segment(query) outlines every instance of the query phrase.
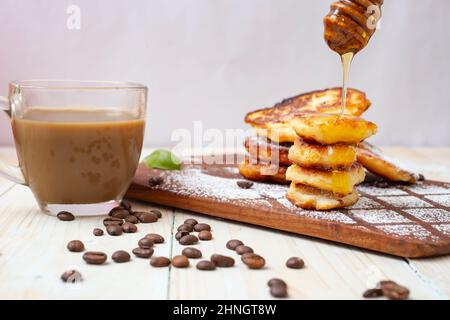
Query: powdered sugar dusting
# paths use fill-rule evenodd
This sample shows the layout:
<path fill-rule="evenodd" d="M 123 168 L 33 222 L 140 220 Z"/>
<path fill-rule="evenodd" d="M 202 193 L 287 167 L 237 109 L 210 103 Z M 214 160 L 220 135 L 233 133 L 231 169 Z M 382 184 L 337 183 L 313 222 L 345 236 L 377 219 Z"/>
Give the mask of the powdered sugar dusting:
<path fill-rule="evenodd" d="M 399 223 L 405 223 L 412 222 L 396 212 L 391 210 L 351 210 L 351 212 L 354 216 L 359 218 L 371 224 L 378 224 Z"/>
<path fill-rule="evenodd" d="M 397 225 L 393 225 L 379 226 L 377 228 L 388 234 L 399 237 L 406 237 L 415 239 L 424 240 L 438 241 L 439 239 L 438 237 L 434 236 L 427 230 L 420 225 L 410 224 L 401 224 Z"/>
<path fill-rule="evenodd" d="M 450 223 L 450 212 L 440 209 L 407 209 L 409 210 L 404 210 L 407 212 L 420 220 L 427 222 L 434 223 L 438 222 L 445 223 Z"/>
<path fill-rule="evenodd" d="M 346 224 L 356 224 L 356 222 L 355 221 L 344 214 L 338 211 L 322 211 L 306 210 L 302 210 L 297 213 L 300 215 L 306 216 L 311 218 L 324 220 L 329 221 L 338 222 Z"/>
<path fill-rule="evenodd" d="M 358 201 L 357 203 L 347 209 L 373 209 L 382 208 L 382 205 L 375 201 L 369 198 L 365 197 L 361 197 Z"/>
<path fill-rule="evenodd" d="M 449 190 L 449 187 L 445 188 L 444 186 L 434 185 L 427 184 L 422 182 L 420 182 L 415 185 L 406 187 L 404 187 L 415 193 L 423 195 L 430 194 L 444 194 L 444 193 L 448 194 Z"/>
<path fill-rule="evenodd" d="M 362 185 L 357 187 L 358 190 L 365 193 L 369 195 L 378 196 L 401 195 L 408 195 L 406 192 L 398 188 L 393 187 L 387 188 L 381 188 L 373 186 Z"/>
<path fill-rule="evenodd" d="M 440 225 L 434 225 L 432 226 L 441 232 L 447 235 L 450 235 L 450 224 L 444 224 Z"/>
<path fill-rule="evenodd" d="M 432 195 L 426 196 L 424 197 L 435 202 L 443 206 L 448 207 L 450 208 L 450 194 L 447 194 L 443 195 Z"/>
<path fill-rule="evenodd" d="M 390 197 L 379 197 L 379 199 L 391 205 L 398 207 L 405 208 L 426 207 L 433 207 L 432 205 L 420 199 L 413 196 L 392 196 Z"/>

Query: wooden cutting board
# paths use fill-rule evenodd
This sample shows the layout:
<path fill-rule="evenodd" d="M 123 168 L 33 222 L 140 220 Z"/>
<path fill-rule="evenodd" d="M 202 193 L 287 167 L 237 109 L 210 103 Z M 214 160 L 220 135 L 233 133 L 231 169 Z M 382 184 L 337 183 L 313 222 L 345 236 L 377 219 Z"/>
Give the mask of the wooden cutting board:
<path fill-rule="evenodd" d="M 242 180 L 236 165 L 198 164 L 188 164 L 180 171 L 149 170 L 144 165 L 140 165 L 126 197 L 197 212 L 213 216 L 333 241 L 398 256 L 416 258 L 450 254 L 450 184 L 441 182 L 425 181 L 412 186 L 398 185 L 363 184 L 358 187 L 361 198 L 354 206 L 347 209 L 324 212 L 305 210 L 293 206 L 285 197 L 287 186 L 262 183 L 256 183 L 249 189 L 238 188 L 237 181 Z M 150 188 L 148 181 L 151 176 L 159 176 L 164 179 L 162 184 Z"/>

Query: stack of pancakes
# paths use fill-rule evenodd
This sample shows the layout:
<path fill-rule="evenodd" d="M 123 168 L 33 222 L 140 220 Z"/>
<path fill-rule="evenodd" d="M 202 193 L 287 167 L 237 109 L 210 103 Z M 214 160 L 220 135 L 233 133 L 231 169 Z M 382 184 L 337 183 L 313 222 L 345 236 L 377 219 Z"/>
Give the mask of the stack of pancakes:
<path fill-rule="evenodd" d="M 357 202 L 359 197 L 354 187 L 365 179 L 365 171 L 361 164 L 356 162 L 356 145 L 375 133 L 377 129 L 376 125 L 361 118 L 347 115 L 325 114 L 317 113 L 297 116 L 291 121 L 292 127 L 298 135 L 289 152 L 289 158 L 293 163 L 286 172 L 286 179 L 292 182 L 287 195 L 288 199 L 296 205 L 306 209 L 327 210 L 349 206 Z"/>
<path fill-rule="evenodd" d="M 307 161 L 322 153 L 303 147 L 305 142 L 299 139 L 293 125 L 294 119 L 302 115 L 316 113 L 340 114 L 342 88 L 332 88 L 323 90 L 310 92 L 286 99 L 272 107 L 258 110 L 248 113 L 244 121 L 255 129 L 257 136 L 246 138 L 245 145 L 248 153 L 245 159 L 240 165 L 240 173 L 249 180 L 270 182 L 287 184 L 286 175 L 287 168 L 295 162 Z M 401 168 L 374 147 L 366 142 L 362 142 L 355 147 L 357 162 L 371 172 L 388 180 L 415 183 L 418 176 Z M 353 89 L 348 89 L 347 104 L 344 115 L 359 117 L 372 105 L 363 92 Z M 333 165 L 342 160 L 327 156 L 328 161 Z M 348 148 L 346 153 L 339 153 L 348 160 L 352 157 Z M 335 146 L 334 149 L 343 149 Z M 292 146 L 294 151 L 289 151 Z M 308 167 L 307 163 L 304 167 Z"/>

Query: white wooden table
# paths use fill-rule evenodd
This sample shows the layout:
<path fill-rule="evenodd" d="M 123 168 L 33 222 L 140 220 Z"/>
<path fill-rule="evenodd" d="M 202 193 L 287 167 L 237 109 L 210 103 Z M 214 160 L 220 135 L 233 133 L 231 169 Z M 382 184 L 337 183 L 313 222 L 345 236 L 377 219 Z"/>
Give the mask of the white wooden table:
<path fill-rule="evenodd" d="M 135 234 L 126 234 L 120 237 L 94 237 L 92 233 L 93 227 L 102 227 L 102 217 L 79 218 L 71 222 L 63 222 L 40 212 L 29 190 L 0 178 L 0 299 L 271 299 L 266 283 L 270 278 L 277 277 L 284 279 L 289 285 L 290 299 L 360 299 L 363 291 L 380 279 L 391 279 L 410 288 L 412 299 L 448 299 L 450 295 L 450 257 L 421 260 L 410 260 L 393 257 L 319 240 L 208 217 L 172 208 L 163 208 L 149 204 L 135 203 L 135 208 L 159 208 L 164 216 L 155 224 L 138 224 L 139 231 Z M 131 262 L 124 264 L 109 263 L 101 266 L 88 265 L 83 262 L 81 253 L 67 252 L 66 245 L 69 240 L 78 239 L 84 242 L 88 250 L 105 251 L 109 256 L 116 250 L 123 249 L 131 252 L 140 238 L 151 232 L 159 233 L 166 238 L 166 243 L 156 245 L 155 254 L 169 257 L 179 254 L 183 248 L 173 238 L 176 228 L 187 216 L 212 225 L 214 239 L 196 245 L 207 258 L 213 253 L 222 253 L 236 258 L 236 267 L 201 273 L 195 267 L 196 260 L 192 260 L 189 269 L 163 268 L 152 268 L 147 259 L 132 258 Z M 450 181 L 450 149 L 402 148 L 386 148 L 388 153 L 400 158 L 409 165 L 417 168 L 431 179 Z M 232 238 L 239 238 L 266 258 L 267 266 L 264 270 L 248 270 L 234 253 L 225 248 L 225 243 Z M 65 284 L 60 279 L 61 272 L 73 268 L 81 272 L 84 280 L 77 284 Z M 284 266 L 287 257 L 300 256 L 306 261 L 306 268 L 299 270 L 288 269 Z M 13 149 L 0 149 L 0 158 L 15 161 Z"/>

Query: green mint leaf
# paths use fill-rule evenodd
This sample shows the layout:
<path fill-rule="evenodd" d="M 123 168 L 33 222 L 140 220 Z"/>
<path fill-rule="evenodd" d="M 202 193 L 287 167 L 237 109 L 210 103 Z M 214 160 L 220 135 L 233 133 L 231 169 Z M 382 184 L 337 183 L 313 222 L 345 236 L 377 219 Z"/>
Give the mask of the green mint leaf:
<path fill-rule="evenodd" d="M 146 157 L 145 156 L 144 161 L 145 165 L 149 168 L 154 168 L 166 170 L 181 170 L 181 162 L 179 158 L 171 152 L 167 150 L 160 149 L 156 150 Z"/>

